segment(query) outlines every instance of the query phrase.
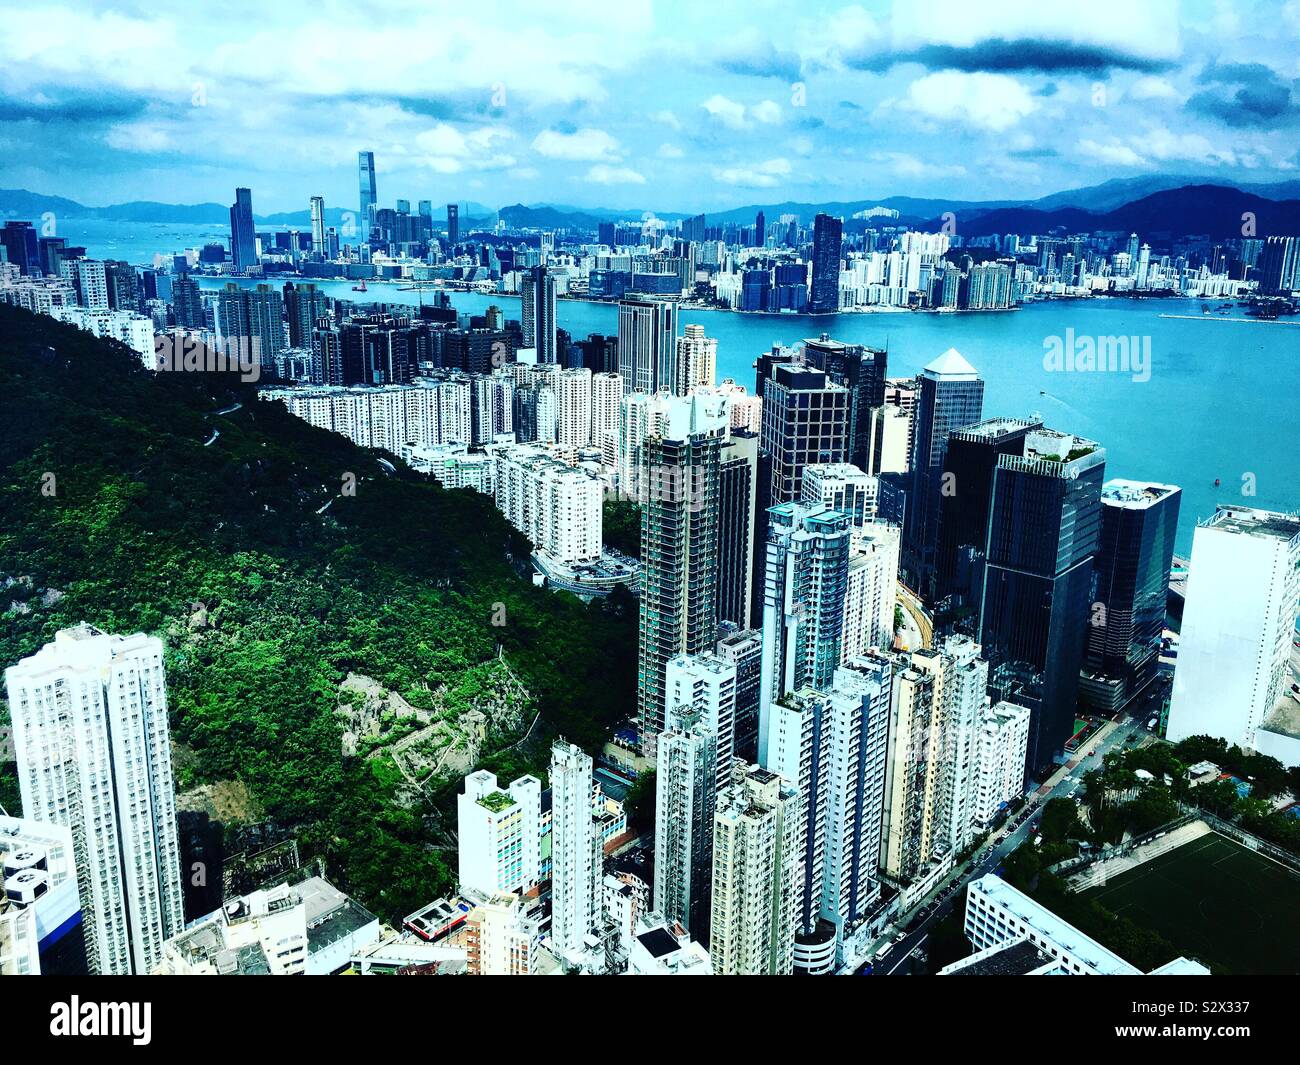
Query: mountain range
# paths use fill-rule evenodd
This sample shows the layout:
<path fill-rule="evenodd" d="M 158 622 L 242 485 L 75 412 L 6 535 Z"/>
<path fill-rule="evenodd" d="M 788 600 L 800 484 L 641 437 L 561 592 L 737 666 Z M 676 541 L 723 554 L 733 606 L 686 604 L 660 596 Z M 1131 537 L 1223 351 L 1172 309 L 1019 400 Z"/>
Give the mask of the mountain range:
<path fill-rule="evenodd" d="M 1185 175 L 1151 175 L 1111 180 L 1098 185 L 1062 191 L 1034 199 L 978 201 L 902 196 L 841 201 L 752 204 L 705 214 L 711 224 L 750 224 L 761 210 L 770 226 L 782 215 L 795 215 L 806 221 L 821 212 L 844 217 L 849 231 L 861 231 L 869 222 L 852 216 L 876 206 L 898 211 L 900 224 L 937 228 L 947 213 L 956 214 L 958 230 L 967 235 L 1116 229 L 1174 235 L 1203 234 L 1218 238 L 1243 235 L 1243 214 L 1253 214 L 1258 235 L 1300 233 L 1300 180 L 1267 184 L 1207 183 Z M 67 198 L 21 190 L 0 190 L 0 218 L 38 219 L 49 211 L 60 219 L 222 225 L 229 223 L 229 207 L 215 203 L 180 205 L 141 200 L 93 208 Z M 481 203 L 461 203 L 461 229 L 493 224 L 498 217 L 511 227 L 593 230 L 602 222 L 638 221 L 650 212 L 667 221 L 686 217 L 683 212 L 588 208 L 552 203 L 514 204 L 495 210 Z M 308 210 L 254 215 L 260 225 L 306 227 L 311 223 Z M 326 208 L 326 225 L 342 226 L 349 208 Z M 439 204 L 435 218 L 445 209 Z"/>

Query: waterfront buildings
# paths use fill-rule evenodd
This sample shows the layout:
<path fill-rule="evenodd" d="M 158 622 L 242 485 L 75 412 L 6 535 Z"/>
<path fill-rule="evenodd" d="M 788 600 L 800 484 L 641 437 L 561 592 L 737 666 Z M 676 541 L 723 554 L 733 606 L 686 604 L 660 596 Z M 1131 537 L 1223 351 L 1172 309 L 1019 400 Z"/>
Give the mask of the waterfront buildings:
<path fill-rule="evenodd" d="M 819 213 L 814 219 L 812 261 L 812 277 L 807 308 L 809 313 L 833 313 L 839 310 L 839 293 L 843 224 L 842 219 Z"/>
<path fill-rule="evenodd" d="M 557 362 L 556 316 L 556 282 L 549 270 L 542 266 L 530 268 L 524 275 L 521 290 L 521 311 L 523 347 L 535 349 L 537 364 L 553 364 Z"/>
<path fill-rule="evenodd" d="M 231 255 L 234 272 L 242 274 L 258 264 L 257 240 L 253 216 L 251 190 L 247 188 L 236 188 L 235 202 L 230 209 Z"/>
<path fill-rule="evenodd" d="M 675 304 L 643 299 L 626 299 L 618 303 L 618 346 L 619 370 L 625 393 L 637 390 L 651 394 L 663 390 L 684 396 L 687 390 L 678 388 L 677 350 L 678 312 Z"/>
<path fill-rule="evenodd" d="M 363 241 L 368 241 L 377 203 L 376 172 L 374 154 L 368 151 L 359 151 L 358 156 L 359 194 L 359 214 L 358 223 L 359 235 Z"/>
<path fill-rule="evenodd" d="M 705 336 L 703 326 L 694 323 L 684 326 L 683 335 L 676 340 L 675 362 L 677 369 L 675 391 L 678 395 L 688 395 L 692 389 L 699 387 L 711 388 L 716 378 L 717 339 Z"/>
<path fill-rule="evenodd" d="M 57 631 L 54 641 L 5 671 L 23 811 L 27 818 L 64 826 L 70 830 L 84 922 L 87 959 L 93 974 L 146 974 L 158 963 L 163 941 L 180 931 L 183 917 L 180 858 L 162 643 L 156 637 L 108 635 L 88 625 Z"/>

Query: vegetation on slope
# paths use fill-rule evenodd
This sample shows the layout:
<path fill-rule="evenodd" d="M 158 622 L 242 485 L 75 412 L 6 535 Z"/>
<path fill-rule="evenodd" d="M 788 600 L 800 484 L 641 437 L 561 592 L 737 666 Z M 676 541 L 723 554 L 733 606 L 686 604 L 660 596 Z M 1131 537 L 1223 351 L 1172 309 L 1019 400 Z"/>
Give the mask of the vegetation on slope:
<path fill-rule="evenodd" d="M 0 614 L 0 666 L 34 652 L 60 628 L 84 620 L 110 632 L 153 632 L 166 641 L 173 740 L 184 753 L 176 786 L 239 780 L 275 826 L 297 833 L 305 859 L 321 857 L 335 881 L 387 918 L 399 916 L 450 887 L 453 862 L 435 848 L 453 784 L 413 795 L 390 758 L 343 758 L 336 713 L 339 685 L 349 672 L 365 674 L 417 706 L 427 707 L 440 688 L 468 700 L 475 669 L 500 651 L 528 689 L 544 723 L 526 743 L 485 762 L 507 775 L 540 766 L 547 736 L 559 733 L 593 750 L 631 707 L 635 672 L 635 603 L 626 592 L 592 604 L 532 587 L 526 569 L 529 547 L 481 494 L 444 490 L 431 480 L 302 422 L 225 374 L 148 373 L 128 350 L 42 317 L 0 305 L 0 584 Z"/>

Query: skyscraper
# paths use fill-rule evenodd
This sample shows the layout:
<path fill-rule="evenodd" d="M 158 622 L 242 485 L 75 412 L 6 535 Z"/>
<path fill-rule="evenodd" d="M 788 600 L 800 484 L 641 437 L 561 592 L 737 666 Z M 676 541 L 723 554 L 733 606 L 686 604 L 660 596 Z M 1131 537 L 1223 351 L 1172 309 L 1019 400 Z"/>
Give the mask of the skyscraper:
<path fill-rule="evenodd" d="M 768 766 L 772 707 L 784 694 L 808 687 L 827 692 L 839 663 L 850 541 L 848 517 L 825 508 L 809 510 L 796 504 L 783 504 L 770 508 L 764 601 L 763 652 L 758 745 L 760 765 Z"/>
<path fill-rule="evenodd" d="M 368 241 L 370 228 L 377 208 L 377 192 L 375 162 L 373 152 L 361 151 L 358 155 L 359 185 L 359 225 L 361 230 L 363 243 Z"/>
<path fill-rule="evenodd" d="M 1023 455 L 1026 435 L 1042 426 L 1040 421 L 995 418 L 950 431 L 942 469 L 950 478 L 951 491 L 940 494 L 933 592 L 933 599 L 937 602 L 949 597 L 951 607 L 958 610 L 977 606 L 983 583 L 983 570 L 992 482 L 1000 454 Z"/>
<path fill-rule="evenodd" d="M 1181 492 L 1176 486 L 1112 479 L 1102 487 L 1102 529 L 1094 565 L 1095 587 L 1089 621 L 1079 694 L 1090 710 L 1110 717 L 1138 695 L 1158 674 L 1171 563 L 1175 541 Z"/>
<path fill-rule="evenodd" d="M 926 366 L 918 378 L 919 391 L 914 412 L 913 450 L 910 465 L 910 488 L 906 500 L 903 567 L 918 591 L 929 597 L 944 481 L 943 468 L 950 431 L 981 421 L 984 383 L 972 365 L 954 349 L 950 349 Z"/>
<path fill-rule="evenodd" d="M 524 893 L 536 886 L 540 877 L 540 858 L 541 782 L 531 775 L 520 777 L 504 789 L 499 787 L 496 776 L 487 770 L 479 770 L 465 777 L 464 791 L 457 798 L 458 876 L 461 886 L 491 894 L 514 891 Z"/>
<path fill-rule="evenodd" d="M 1047 768 L 1073 731 L 1085 634 L 1089 617 L 1093 564 L 1101 527 L 1101 496 L 1106 453 L 1096 442 L 1046 429 L 1036 429 L 1026 436 L 1023 456 L 1000 454 L 992 485 L 984 582 L 977 637 L 991 668 L 991 686 L 1004 695 L 1014 686 L 1022 693 L 1012 701 L 1029 701 L 1032 713 L 1026 770 L 1031 774 Z"/>
<path fill-rule="evenodd" d="M 1280 757 L 1288 764 L 1297 764 L 1294 738 L 1287 750 L 1273 750 L 1272 733 L 1264 728 L 1271 714 L 1287 701 L 1286 682 L 1300 588 L 1300 515 L 1220 505 L 1195 531 L 1167 733 L 1172 742 L 1203 733 Z"/>
<path fill-rule="evenodd" d="M 756 434 L 733 429 L 728 441 L 723 445 L 720 458 L 719 546 L 718 581 L 718 616 L 720 621 L 729 621 L 742 628 L 748 627 L 752 613 L 753 571 L 760 514 L 757 509 L 760 469 L 758 439 Z"/>
<path fill-rule="evenodd" d="M 555 279 L 544 266 L 532 267 L 524 276 L 521 291 L 521 308 L 523 339 L 523 348 L 535 348 L 537 364 L 553 364 L 557 362 L 556 336 L 556 290 Z"/>
<path fill-rule="evenodd" d="M 313 196 L 310 200 L 310 212 L 312 243 L 312 252 L 314 256 L 321 258 L 327 257 L 326 231 L 324 217 L 324 200 L 322 196 Z"/>
<path fill-rule="evenodd" d="M 678 317 L 676 305 L 658 301 L 630 299 L 618 303 L 618 346 L 619 372 L 623 380 L 625 393 L 639 389 L 647 394 L 662 390 L 676 392 L 677 373 L 676 362 Z"/>
<path fill-rule="evenodd" d="M 842 240 L 842 219 L 819 213 L 814 220 L 814 235 L 812 255 L 812 276 L 810 296 L 807 309 L 809 313 L 836 313 L 839 308 L 839 281 Z"/>
<path fill-rule="evenodd" d="M 754 243 L 756 247 L 764 247 L 766 236 L 765 214 L 761 210 L 756 213 L 755 222 Z"/>
<path fill-rule="evenodd" d="M 162 942 L 182 929 L 183 907 L 162 642 L 146 635 L 112 636 L 86 625 L 58 631 L 53 642 L 5 671 L 23 809 L 28 818 L 65 826 L 71 830 L 84 917 L 87 961 L 96 974 L 148 974 L 161 957 Z"/>
<path fill-rule="evenodd" d="M 700 710 L 687 704 L 669 728 L 658 736 L 656 787 L 654 909 L 668 920 L 680 922 L 695 938 L 706 938 L 709 924 L 709 894 L 712 877 L 712 840 L 717 790 L 716 736 L 704 720 Z"/>
<path fill-rule="evenodd" d="M 237 273 L 243 273 L 258 263 L 255 226 L 252 211 L 251 190 L 247 188 L 237 188 L 235 202 L 230 209 L 231 249 L 233 270 Z"/>
<path fill-rule="evenodd" d="M 850 396 L 845 388 L 830 381 L 823 371 L 786 363 L 774 363 L 763 390 L 761 446 L 771 457 L 771 500 L 773 504 L 797 501 L 801 498 L 803 468 L 811 463 L 834 463 L 846 461 Z"/>
<path fill-rule="evenodd" d="M 459 230 L 459 211 L 458 204 L 453 203 L 449 203 L 446 207 L 448 240 L 449 246 L 454 249 L 459 242 L 460 233 Z"/>
<path fill-rule="evenodd" d="M 592 812 L 592 759 L 575 745 L 558 739 L 552 746 L 550 766 L 552 809 L 551 851 L 552 855 L 552 910 L 551 939 L 559 953 L 571 955 L 581 952 L 599 917 L 598 902 L 601 878 L 602 850 Z"/>
<path fill-rule="evenodd" d="M 713 878 L 711 896 L 710 952 L 715 972 L 720 975 L 786 975 L 792 973 L 798 908 L 802 889 L 803 820 L 801 795 L 777 774 L 753 765 L 737 772 L 736 781 L 719 795 L 714 826 Z"/>
<path fill-rule="evenodd" d="M 679 395 L 687 395 L 694 387 L 711 387 L 715 384 L 717 340 L 705 336 L 703 326 L 696 324 L 689 324 L 684 327 L 683 335 L 676 340 L 675 362 L 677 369 L 677 378 L 674 391 Z"/>
<path fill-rule="evenodd" d="M 660 434 L 646 437 L 641 448 L 642 555 L 643 561 L 639 632 L 638 711 L 645 750 L 653 752 L 654 736 L 663 729 L 665 709 L 665 672 L 668 661 L 682 654 L 699 654 L 712 648 L 717 637 L 718 492 L 720 446 L 726 429 L 723 414 L 703 414 L 702 396 L 672 400 Z"/>
<path fill-rule="evenodd" d="M 864 471 L 868 468 L 871 453 L 872 411 L 884 405 L 887 370 L 887 354 L 884 350 L 836 341 L 823 332 L 819 338 L 804 340 L 804 355 L 806 364 L 824 371 L 830 380 L 848 390 L 850 403 L 846 460 Z"/>

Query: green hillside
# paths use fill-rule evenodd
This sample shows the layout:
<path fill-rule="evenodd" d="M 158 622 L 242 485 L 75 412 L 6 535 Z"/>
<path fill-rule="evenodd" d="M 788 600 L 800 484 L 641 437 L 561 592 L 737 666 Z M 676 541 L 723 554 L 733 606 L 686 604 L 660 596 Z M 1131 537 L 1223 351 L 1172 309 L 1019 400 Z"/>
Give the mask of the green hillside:
<path fill-rule="evenodd" d="M 626 593 L 589 606 L 530 585 L 527 542 L 507 525 L 488 498 L 469 491 L 447 491 L 425 477 L 300 421 L 225 375 L 149 374 L 127 350 L 46 318 L 0 307 L 0 667 L 34 651 L 60 628 L 83 620 L 109 631 L 156 633 L 166 641 L 178 791 L 210 783 L 248 795 L 256 817 L 297 833 L 305 858 L 321 856 L 338 884 L 386 917 L 398 916 L 450 887 L 455 853 L 445 850 L 450 778 L 433 779 L 420 791 L 405 784 L 393 759 L 364 745 L 354 758 L 342 755 L 338 687 L 349 673 L 365 675 L 414 708 L 452 719 L 495 682 L 491 661 L 499 649 L 542 717 L 526 742 L 487 762 L 507 774 L 540 765 L 546 737 L 558 732 L 592 749 L 634 703 L 636 610 Z M 523 737 L 490 727 L 486 755 Z M 12 802 L 11 764 L 0 798 Z"/>

